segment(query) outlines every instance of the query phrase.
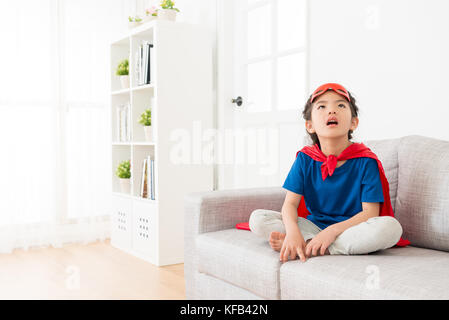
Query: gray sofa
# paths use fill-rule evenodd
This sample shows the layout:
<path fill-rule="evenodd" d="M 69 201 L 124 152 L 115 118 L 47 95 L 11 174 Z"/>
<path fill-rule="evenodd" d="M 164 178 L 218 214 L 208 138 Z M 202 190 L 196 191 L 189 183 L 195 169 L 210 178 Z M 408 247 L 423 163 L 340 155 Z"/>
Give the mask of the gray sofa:
<path fill-rule="evenodd" d="M 261 208 L 281 211 L 286 191 L 280 187 L 251 188 L 191 193 L 185 197 L 185 278 L 187 299 L 427 299 L 449 299 L 449 142 L 416 135 L 394 139 L 363 142 L 381 159 L 390 187 L 390 196 L 395 215 L 403 227 L 403 237 L 411 241 L 411 245 L 401 248 L 395 247 L 364 255 L 329 255 L 312 257 L 303 263 L 298 260 L 290 261 L 282 264 L 279 260 L 279 253 L 271 249 L 266 239 L 261 238 L 249 231 L 236 229 L 234 224 L 248 220 L 253 210 Z"/>

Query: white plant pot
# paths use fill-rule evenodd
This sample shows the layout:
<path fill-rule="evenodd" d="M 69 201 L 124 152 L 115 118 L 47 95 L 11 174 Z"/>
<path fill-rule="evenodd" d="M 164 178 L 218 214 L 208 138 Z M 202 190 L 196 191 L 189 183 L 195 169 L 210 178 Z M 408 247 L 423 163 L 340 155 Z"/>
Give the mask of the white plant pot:
<path fill-rule="evenodd" d="M 130 178 L 119 178 L 120 182 L 120 188 L 121 192 L 126 194 L 130 194 Z"/>
<path fill-rule="evenodd" d="M 164 20 L 175 21 L 176 19 L 176 17 L 177 11 L 172 9 L 159 9 L 158 12 L 158 19 L 160 20 Z"/>
<path fill-rule="evenodd" d="M 128 21 L 128 28 L 131 29 L 140 25 L 141 23 L 142 22 L 138 22 L 132 21 L 133 22 Z"/>
<path fill-rule="evenodd" d="M 152 142 L 153 138 L 152 126 L 144 126 L 145 140 L 145 141 L 150 142 Z"/>
<path fill-rule="evenodd" d="M 129 79 L 129 75 L 121 75 L 120 78 L 121 85 L 122 89 L 126 89 L 129 88 L 130 84 Z"/>
<path fill-rule="evenodd" d="M 144 24 L 146 22 L 152 21 L 158 18 L 156 17 L 158 16 L 148 15 L 144 17 L 143 20 Z"/>

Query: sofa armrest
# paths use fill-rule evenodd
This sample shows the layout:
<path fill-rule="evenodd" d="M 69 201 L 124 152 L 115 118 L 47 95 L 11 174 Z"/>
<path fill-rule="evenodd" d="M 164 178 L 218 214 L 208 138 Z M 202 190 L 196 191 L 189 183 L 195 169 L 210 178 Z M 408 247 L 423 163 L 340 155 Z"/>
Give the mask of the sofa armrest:
<path fill-rule="evenodd" d="M 264 187 L 260 188 L 233 189 L 191 193 L 184 196 L 184 271 L 186 299 L 199 299 L 201 296 L 200 292 L 201 288 L 198 283 L 198 255 L 196 247 L 196 237 L 202 233 L 234 228 L 237 223 L 242 222 L 247 222 L 252 212 L 257 209 L 267 209 L 281 211 L 282 206 L 286 195 L 286 190 L 280 187 Z"/>
<path fill-rule="evenodd" d="M 251 213 L 256 209 L 266 209 L 275 210 L 280 212 L 285 198 L 286 192 L 282 187 L 262 187 L 260 188 L 251 188 L 233 189 L 191 193 L 185 196 L 185 224 L 193 224 L 195 230 L 189 229 L 195 233 L 198 234 L 232 228 L 239 222 L 248 222 Z"/>

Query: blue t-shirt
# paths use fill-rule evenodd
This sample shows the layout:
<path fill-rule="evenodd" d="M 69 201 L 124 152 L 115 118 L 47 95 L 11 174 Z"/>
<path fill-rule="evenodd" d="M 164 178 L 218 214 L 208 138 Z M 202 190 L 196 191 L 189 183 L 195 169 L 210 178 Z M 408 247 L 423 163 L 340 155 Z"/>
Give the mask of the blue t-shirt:
<path fill-rule="evenodd" d="M 384 202 L 383 192 L 378 165 L 375 159 L 367 157 L 361 157 L 349 159 L 340 167 L 336 167 L 331 177 L 329 174 L 323 182 L 321 171 L 322 162 L 317 161 L 302 152 L 299 152 L 283 185 L 283 188 L 303 196 L 306 203 L 307 210 L 311 213 L 306 217 L 320 228 L 324 229 L 330 225 L 346 220 L 352 217 L 363 210 L 362 206 L 362 202 Z"/>

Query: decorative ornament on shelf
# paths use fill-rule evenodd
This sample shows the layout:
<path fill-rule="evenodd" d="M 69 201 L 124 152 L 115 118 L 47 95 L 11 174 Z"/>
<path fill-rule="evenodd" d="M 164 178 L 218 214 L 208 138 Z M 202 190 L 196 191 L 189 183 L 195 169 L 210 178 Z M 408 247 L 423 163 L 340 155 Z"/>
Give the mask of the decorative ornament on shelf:
<path fill-rule="evenodd" d="M 141 24 L 142 23 L 142 19 L 137 15 L 133 17 L 131 16 L 128 17 L 128 28 L 130 29 L 135 27 Z"/>
<path fill-rule="evenodd" d="M 161 8 L 158 12 L 158 19 L 163 20 L 175 21 L 177 12 L 181 12 L 180 11 L 179 9 L 174 7 L 175 3 L 174 1 L 170 0 L 162 0 L 160 4 Z"/>
<path fill-rule="evenodd" d="M 145 17 L 144 15 L 143 21 L 146 22 L 151 21 L 156 19 L 158 15 L 158 8 L 157 10 L 156 6 L 153 6 L 150 8 L 145 9 Z"/>
<path fill-rule="evenodd" d="M 116 72 L 116 76 L 117 74 L 120 78 L 121 85 L 122 89 L 126 89 L 129 88 L 129 63 L 128 59 L 123 59 L 125 60 L 120 61 L 117 67 Z"/>
<path fill-rule="evenodd" d="M 122 193 L 129 194 L 130 192 L 130 180 L 131 176 L 130 165 L 130 160 L 127 160 L 120 162 L 117 168 L 116 173 L 117 176 L 120 180 L 120 188 Z"/>
<path fill-rule="evenodd" d="M 145 141 L 150 142 L 151 142 L 153 137 L 152 136 L 151 116 L 151 111 L 150 109 L 146 109 L 141 115 L 141 118 L 139 122 L 141 124 L 144 126 L 145 140 Z"/>

